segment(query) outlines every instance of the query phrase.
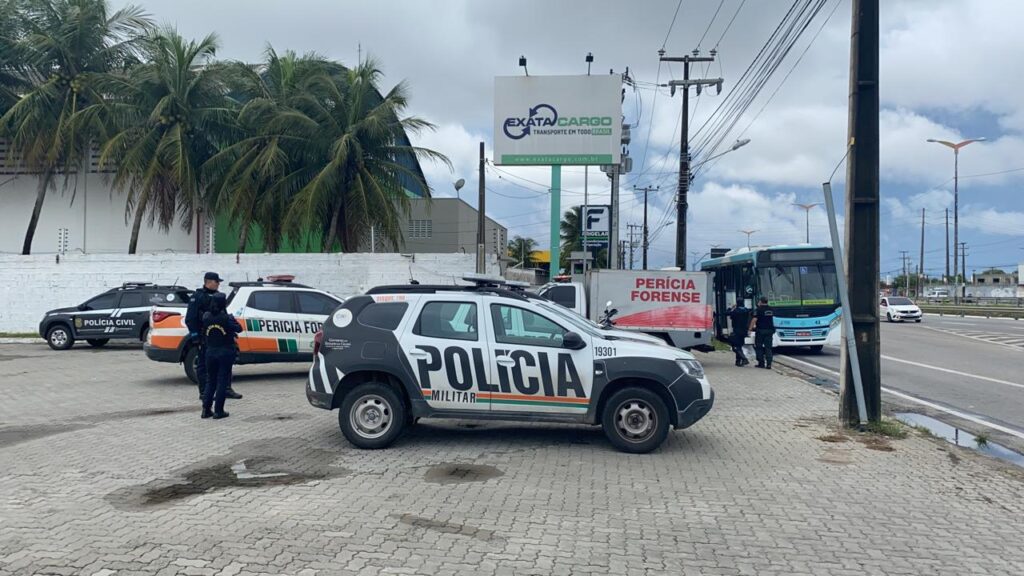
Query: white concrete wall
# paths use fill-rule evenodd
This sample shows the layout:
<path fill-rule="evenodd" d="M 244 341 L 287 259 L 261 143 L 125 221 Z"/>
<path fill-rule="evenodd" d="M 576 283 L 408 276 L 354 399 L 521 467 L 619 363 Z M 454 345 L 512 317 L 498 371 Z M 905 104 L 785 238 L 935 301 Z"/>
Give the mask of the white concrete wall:
<path fill-rule="evenodd" d="M 57 177 L 44 202 L 32 248 L 32 254 L 52 254 L 58 251 L 58 228 L 69 228 L 68 252 L 89 253 L 127 253 L 132 223 L 125 220 L 125 195 L 112 191 L 108 178 L 104 174 L 90 173 L 84 176 L 73 176 L 65 182 L 63 174 Z M 20 254 L 28 222 L 35 202 L 38 180 L 35 175 L 0 175 L 0 253 Z M 168 251 L 194 253 L 196 245 L 195 235 L 176 225 L 165 233 L 157 227 L 148 227 L 144 219 L 139 241 L 139 251 Z"/>
<path fill-rule="evenodd" d="M 352 253 L 348 254 L 243 254 L 238 256 L 231 254 L 190 254 L 152 253 L 132 256 L 126 254 L 52 255 L 0 255 L 0 332 L 34 332 L 45 312 L 51 309 L 76 305 L 99 293 L 128 281 L 144 281 L 162 284 L 178 284 L 192 288 L 200 286 L 205 271 L 215 271 L 228 281 L 243 281 L 274 274 L 294 274 L 297 282 L 328 291 L 346 298 L 378 285 L 406 283 L 412 277 L 421 283 L 451 284 L 464 275 L 474 271 L 476 257 L 472 254 L 417 254 L 413 255 Z M 489 273 L 498 275 L 497 260 L 492 256 L 488 260 Z"/>

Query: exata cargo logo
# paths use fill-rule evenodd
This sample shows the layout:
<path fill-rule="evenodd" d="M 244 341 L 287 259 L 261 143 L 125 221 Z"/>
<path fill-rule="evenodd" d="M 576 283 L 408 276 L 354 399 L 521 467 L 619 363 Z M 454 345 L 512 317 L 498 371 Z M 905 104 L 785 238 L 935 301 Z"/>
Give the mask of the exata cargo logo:
<path fill-rule="evenodd" d="M 504 134 L 509 138 L 515 140 L 519 140 L 530 134 L 531 128 L 535 126 L 542 127 L 550 127 L 555 126 L 558 120 L 558 114 L 553 106 L 546 104 L 539 104 L 529 109 L 529 117 L 509 117 L 504 121 L 503 130 Z"/>

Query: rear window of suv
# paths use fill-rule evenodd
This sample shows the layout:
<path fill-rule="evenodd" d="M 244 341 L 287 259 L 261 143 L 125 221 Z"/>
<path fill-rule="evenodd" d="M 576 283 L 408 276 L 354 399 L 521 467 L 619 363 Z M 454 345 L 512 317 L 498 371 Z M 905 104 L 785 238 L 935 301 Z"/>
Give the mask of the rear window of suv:
<path fill-rule="evenodd" d="M 402 302 L 394 302 L 392 303 L 373 303 L 366 306 L 360 313 L 358 319 L 359 323 L 365 326 L 388 330 L 394 330 L 398 327 L 408 308 L 408 303 Z"/>

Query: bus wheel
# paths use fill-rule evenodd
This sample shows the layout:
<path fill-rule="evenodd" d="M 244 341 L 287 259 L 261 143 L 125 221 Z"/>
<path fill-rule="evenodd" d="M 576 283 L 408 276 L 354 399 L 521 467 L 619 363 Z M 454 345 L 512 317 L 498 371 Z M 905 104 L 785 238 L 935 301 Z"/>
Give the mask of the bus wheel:
<path fill-rule="evenodd" d="M 823 345 L 817 345 L 813 346 L 810 346 L 809 348 L 811 352 L 818 353 L 822 352 L 824 347 Z"/>

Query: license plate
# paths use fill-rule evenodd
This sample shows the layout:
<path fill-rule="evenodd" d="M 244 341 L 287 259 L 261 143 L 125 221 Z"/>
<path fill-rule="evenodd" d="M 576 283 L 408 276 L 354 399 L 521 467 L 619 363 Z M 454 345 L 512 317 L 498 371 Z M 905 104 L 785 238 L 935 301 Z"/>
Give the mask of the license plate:
<path fill-rule="evenodd" d="M 802 331 L 804 332 L 796 332 L 796 336 L 799 337 L 809 337 L 811 336 L 811 332 L 807 331 Z"/>

